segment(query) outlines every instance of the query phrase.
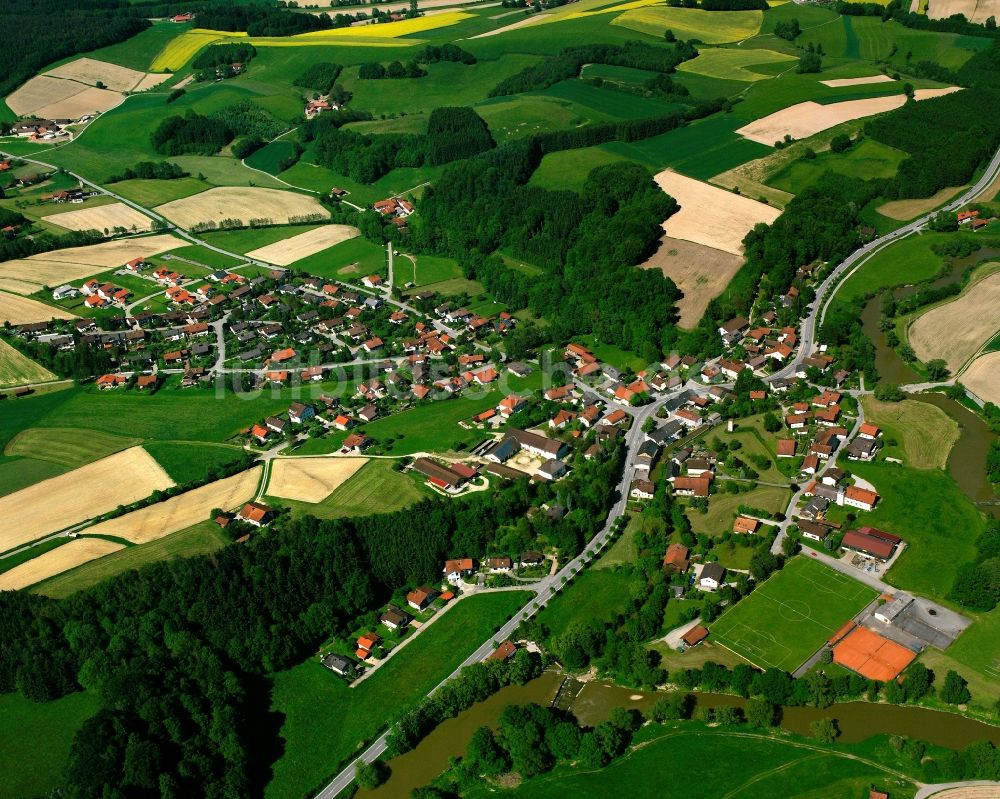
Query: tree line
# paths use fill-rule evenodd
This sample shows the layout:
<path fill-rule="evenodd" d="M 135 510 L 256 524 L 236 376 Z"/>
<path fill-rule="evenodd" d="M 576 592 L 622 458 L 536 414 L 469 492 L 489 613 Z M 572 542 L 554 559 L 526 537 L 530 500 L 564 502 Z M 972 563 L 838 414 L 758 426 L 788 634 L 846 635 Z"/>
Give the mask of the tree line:
<path fill-rule="evenodd" d="M 126 40 L 148 27 L 150 22 L 126 0 L 82 0 L 68 4 L 62 0 L 5 0 L 3 7 L 3 23 L 0 27 L 0 95 L 6 95 L 45 66 L 61 59 Z"/>
<path fill-rule="evenodd" d="M 141 161 L 131 167 L 127 167 L 121 174 L 112 176 L 107 179 L 108 184 L 127 180 L 140 179 L 170 180 L 183 178 L 189 176 L 188 172 L 175 163 L 164 161 L 157 162 Z"/>
<path fill-rule="evenodd" d="M 501 81 L 490 93 L 491 97 L 510 95 L 547 88 L 563 80 L 578 77 L 583 66 L 589 63 L 596 63 L 628 67 L 666 73 L 672 73 L 678 64 L 696 57 L 697 52 L 691 43 L 676 42 L 668 46 L 654 46 L 636 41 L 629 41 L 622 45 L 599 44 L 570 47 Z"/>
<path fill-rule="evenodd" d="M 284 37 L 314 31 L 331 29 L 335 25 L 328 14 L 307 14 L 260 4 L 251 4 L 239 5 L 229 5 L 211 5 L 198 12 L 197 18 L 198 26 L 214 30 L 246 32 L 250 36 L 273 37 Z"/>

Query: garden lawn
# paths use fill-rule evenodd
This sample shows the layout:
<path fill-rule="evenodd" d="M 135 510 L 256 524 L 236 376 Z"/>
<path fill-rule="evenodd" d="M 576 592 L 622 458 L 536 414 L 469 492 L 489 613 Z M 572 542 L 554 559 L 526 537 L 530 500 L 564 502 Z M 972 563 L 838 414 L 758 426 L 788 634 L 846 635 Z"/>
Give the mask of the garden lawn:
<path fill-rule="evenodd" d="M 294 513 L 328 519 L 393 512 L 404 509 L 424 499 L 427 495 L 413 477 L 396 472 L 392 467 L 393 460 L 371 460 L 318 504 L 283 498 L 268 498 L 267 502 L 272 505 L 289 507 Z"/>
<path fill-rule="evenodd" d="M 877 425 L 883 430 L 883 439 L 886 443 L 884 455 L 902 458 L 908 466 L 918 469 L 944 469 L 950 452 L 960 435 L 958 423 L 935 405 L 917 400 L 906 400 L 896 403 L 880 402 L 870 395 L 862 398 L 866 421 Z"/>
<path fill-rule="evenodd" d="M 593 569 L 582 572 L 537 615 L 537 620 L 547 626 L 550 639 L 559 638 L 574 622 L 595 620 L 608 622 L 628 609 L 633 589 L 643 584 L 642 578 L 618 571 Z"/>
<path fill-rule="evenodd" d="M 921 470 L 883 462 L 869 463 L 852 462 L 848 468 L 851 472 L 873 484 L 881 497 L 873 512 L 856 510 L 856 525 L 869 525 L 899 535 L 908 545 L 883 579 L 900 588 L 939 599 L 947 597 L 959 565 L 971 561 L 975 553 L 974 542 L 984 529 L 983 517 L 962 492 L 949 474 L 939 470 Z M 843 514 L 844 508 L 837 508 L 837 521 Z"/>
<path fill-rule="evenodd" d="M 782 570 L 775 573 L 710 626 L 711 638 L 763 668 L 772 667 L 792 672 L 824 644 L 833 633 L 877 596 L 873 589 L 802 555 L 791 559 Z"/>
<path fill-rule="evenodd" d="M 0 794 L 7 799 L 29 799 L 47 794 L 61 786 L 60 776 L 67 762 L 73 737 L 87 719 L 97 713 L 98 701 L 92 694 L 78 692 L 47 703 L 28 702 L 18 693 L 0 694 L 0 739 L 5 743 L 0 749 Z"/>
<path fill-rule="evenodd" d="M 275 675 L 271 709 L 285 718 L 280 734 L 284 741 L 284 755 L 275 763 L 273 777 L 265 790 L 265 799 L 297 799 L 318 789 L 343 763 L 409 707 L 417 703 L 529 599 L 530 593 L 518 591 L 474 596 L 462 600 L 354 689 L 314 659 Z"/>
<path fill-rule="evenodd" d="M 691 782 L 684 779 L 656 778 L 664 773 L 664 763 L 725 764 L 721 767 L 698 769 L 698 793 L 703 796 L 749 799 L 766 796 L 806 799 L 852 799 L 867 794 L 872 784 L 883 787 L 890 783 L 892 799 L 906 799 L 914 795 L 915 786 L 870 762 L 853 759 L 838 751 L 817 752 L 813 741 L 802 747 L 790 740 L 749 733 L 684 728 L 677 730 L 655 726 L 638 734 L 641 747 L 634 747 L 625 755 L 603 769 L 560 766 L 552 772 L 524 782 L 506 794 L 517 799 L 562 799 L 567 796 L 583 799 L 602 799 L 616 794 L 626 785 L 631 799 L 684 799 L 692 795 Z M 484 782 L 464 795 L 472 799 L 494 795 Z"/>
<path fill-rule="evenodd" d="M 686 512 L 693 531 L 697 534 L 703 533 L 712 536 L 718 536 L 731 531 L 733 522 L 738 512 L 737 508 L 742 505 L 763 509 L 772 513 L 785 512 L 791 497 L 791 490 L 773 486 L 758 486 L 747 493 L 731 494 L 720 491 L 709 496 L 708 513 L 703 513 L 690 507 Z"/>
<path fill-rule="evenodd" d="M 58 599 L 65 597 L 129 570 L 141 568 L 151 563 L 181 557 L 189 557 L 207 554 L 217 551 L 229 543 L 229 539 L 213 521 L 207 520 L 149 543 L 127 547 L 89 562 L 37 584 L 31 588 L 32 592 Z"/>

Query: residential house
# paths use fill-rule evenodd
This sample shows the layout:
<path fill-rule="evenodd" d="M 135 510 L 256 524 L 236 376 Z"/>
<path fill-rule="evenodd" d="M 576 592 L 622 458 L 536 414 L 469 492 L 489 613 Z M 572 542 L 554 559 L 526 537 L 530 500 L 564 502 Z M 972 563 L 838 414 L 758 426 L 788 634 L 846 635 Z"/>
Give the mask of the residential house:
<path fill-rule="evenodd" d="M 690 565 L 689 556 L 689 548 L 679 543 L 672 543 L 667 549 L 663 563 L 664 568 L 669 571 L 675 571 L 679 573 L 683 573 L 687 571 Z"/>
<path fill-rule="evenodd" d="M 879 426 L 867 422 L 860 425 L 857 437 L 862 439 L 873 440 L 877 439 L 880 435 L 881 432 Z"/>
<path fill-rule="evenodd" d="M 351 660 L 333 653 L 329 653 L 321 658 L 321 664 L 339 676 L 345 677 L 353 674 L 354 666 Z"/>
<path fill-rule="evenodd" d="M 450 559 L 444 563 L 443 573 L 448 581 L 453 584 L 460 584 L 463 578 L 472 574 L 474 569 L 474 564 L 471 558 Z"/>
<path fill-rule="evenodd" d="M 295 424 L 302 424 L 315 417 L 315 410 L 313 406 L 299 402 L 293 402 L 289 407 L 288 415 L 291 422 Z"/>
<path fill-rule="evenodd" d="M 392 631 L 399 631 L 405 629 L 411 620 L 410 616 L 393 605 L 389 605 L 385 612 L 380 615 L 380 622 L 387 628 Z"/>
<path fill-rule="evenodd" d="M 519 564 L 520 568 L 530 568 L 540 566 L 545 560 L 543 553 L 536 551 L 525 551 L 520 554 L 519 559 Z"/>
<path fill-rule="evenodd" d="M 797 526 L 799 527 L 802 537 L 821 542 L 825 540 L 831 532 L 831 528 L 827 526 L 813 521 L 809 521 L 801 519 L 796 519 Z"/>
<path fill-rule="evenodd" d="M 704 590 L 715 591 L 723 584 L 726 572 L 725 568 L 718 563 L 709 563 L 704 565 L 699 576 L 699 586 Z"/>
<path fill-rule="evenodd" d="M 275 517 L 275 511 L 265 504 L 255 502 L 251 502 L 244 505 L 235 517 L 239 520 L 257 527 L 262 527 L 268 524 Z"/>
<path fill-rule="evenodd" d="M 516 429 L 512 429 L 508 431 L 508 437 L 515 439 L 521 449 L 541 457 L 549 459 L 560 459 L 566 454 L 569 448 L 564 442 L 558 441 L 533 432 Z"/>
<path fill-rule="evenodd" d="M 371 632 L 363 635 L 358 638 L 356 642 L 357 647 L 356 655 L 360 660 L 365 660 L 372 656 L 375 651 L 381 644 L 383 639 L 377 633 Z"/>
<path fill-rule="evenodd" d="M 711 481 L 710 476 L 704 476 L 694 477 L 680 476 L 673 478 L 673 493 L 678 496 L 690 496 L 698 498 L 708 498 Z"/>
<path fill-rule="evenodd" d="M 697 625 L 690 629 L 681 636 L 681 641 L 685 649 L 688 649 L 699 644 L 708 637 L 709 633 L 708 629 L 701 625 Z"/>
<path fill-rule="evenodd" d="M 761 526 L 761 522 L 757 519 L 741 515 L 736 518 L 733 527 L 733 532 L 739 534 L 755 534 Z"/>
<path fill-rule="evenodd" d="M 874 438 L 864 438 L 859 435 L 846 446 L 846 453 L 849 460 L 862 461 L 870 461 L 875 457 L 879 449 L 878 440 Z"/>
<path fill-rule="evenodd" d="M 776 451 L 777 457 L 794 457 L 796 452 L 796 443 L 794 439 L 778 439 L 776 443 Z"/>
<path fill-rule="evenodd" d="M 342 445 L 341 452 L 362 452 L 374 444 L 374 440 L 365 434 L 361 433 L 352 433 L 346 437 Z"/>
<path fill-rule="evenodd" d="M 553 459 L 547 461 L 539 467 L 535 475 L 536 479 L 542 479 L 552 481 L 558 480 L 566 475 L 569 470 L 565 463 L 559 460 Z"/>
<path fill-rule="evenodd" d="M 635 499 L 646 500 L 650 500 L 654 497 L 655 491 L 655 486 L 652 482 L 647 480 L 638 479 L 631 482 L 629 496 Z"/>
<path fill-rule="evenodd" d="M 843 504 L 851 507 L 855 507 L 867 511 L 872 511 L 880 496 L 874 491 L 854 486 L 848 486 L 845 490 L 843 496 Z"/>
<path fill-rule="evenodd" d="M 422 611 L 430 605 L 438 595 L 434 589 L 427 587 L 420 587 L 409 592 L 406 597 L 408 606 L 417 611 Z"/>

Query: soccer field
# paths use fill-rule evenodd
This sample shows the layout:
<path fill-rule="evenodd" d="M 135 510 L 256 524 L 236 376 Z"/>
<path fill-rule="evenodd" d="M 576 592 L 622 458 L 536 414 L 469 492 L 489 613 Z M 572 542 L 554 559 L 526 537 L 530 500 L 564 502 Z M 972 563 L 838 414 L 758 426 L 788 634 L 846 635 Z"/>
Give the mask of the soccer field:
<path fill-rule="evenodd" d="M 728 648 L 762 668 L 771 667 L 792 671 L 800 665 L 846 622 L 875 598 L 876 592 L 867 586 L 803 556 L 793 559 L 711 626 L 712 640 Z"/>

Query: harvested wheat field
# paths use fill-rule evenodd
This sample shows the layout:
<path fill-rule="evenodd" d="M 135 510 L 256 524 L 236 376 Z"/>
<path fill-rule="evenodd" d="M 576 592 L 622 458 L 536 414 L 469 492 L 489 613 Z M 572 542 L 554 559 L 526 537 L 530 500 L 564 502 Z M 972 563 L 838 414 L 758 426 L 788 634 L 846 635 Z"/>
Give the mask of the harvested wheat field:
<path fill-rule="evenodd" d="M 259 466 L 171 498 L 165 501 L 101 523 L 88 529 L 88 533 L 115 536 L 137 544 L 146 543 L 191 526 L 208 518 L 212 508 L 232 509 L 251 499 L 255 494 L 262 468 Z"/>
<path fill-rule="evenodd" d="M 922 362 L 941 358 L 946 361 L 949 369 L 953 374 L 985 344 L 1000 328 L 1000 318 L 996 311 L 1000 306 L 1000 272 L 988 276 L 967 287 L 960 296 L 953 300 L 930 310 L 918 317 L 908 328 L 908 341 Z"/>
<path fill-rule="evenodd" d="M 43 217 L 44 221 L 58 225 L 69 230 L 82 231 L 87 230 L 108 231 L 112 234 L 115 227 L 120 227 L 128 230 L 145 231 L 150 229 L 153 220 L 124 203 L 119 202 L 110 204 L 66 212 L 58 213 Z"/>
<path fill-rule="evenodd" d="M 0 591 L 20 589 L 34 584 L 83 564 L 124 548 L 122 544 L 98 538 L 78 538 L 38 556 L 0 575 Z"/>
<path fill-rule="evenodd" d="M 993 352 L 978 356 L 960 377 L 961 382 L 970 390 L 984 401 L 1000 405 L 1000 352 Z"/>
<path fill-rule="evenodd" d="M 933 794 L 933 799 L 1000 799 L 1000 785 L 994 784 L 987 784 L 989 785 L 966 786 L 948 789 L 941 792 Z"/>
<path fill-rule="evenodd" d="M 85 87 L 82 91 L 66 99 L 44 105 L 33 112 L 37 116 L 42 118 L 57 119 L 64 118 L 74 120 L 85 116 L 103 113 L 119 105 L 124 98 L 122 94 L 92 87 Z"/>
<path fill-rule="evenodd" d="M 123 265 L 132 258 L 152 256 L 178 247 L 181 242 L 176 237 L 166 234 L 140 238 L 115 240 L 90 246 L 60 249 L 23 259 L 18 259 L 0 263 L 0 290 L 28 295 L 40 290 L 45 286 L 55 286 Z M 104 205 L 91 210 L 102 210 Z"/>
<path fill-rule="evenodd" d="M 322 218 L 329 218 L 329 212 L 313 197 L 291 191 L 254 187 L 217 187 L 186 198 L 173 201 L 157 207 L 156 211 L 182 227 L 189 228 L 200 223 L 211 222 L 218 223 L 226 219 L 239 219 L 246 223 L 253 219 L 269 219 L 271 224 L 288 224 L 291 218 L 315 215 Z"/>
<path fill-rule="evenodd" d="M 367 462 L 368 458 L 340 458 L 321 457 L 317 458 L 278 458 L 273 461 L 267 491 L 272 496 L 313 503 L 317 503 L 323 500 L 355 473 Z"/>
<path fill-rule="evenodd" d="M 281 266 L 285 266 L 359 235 L 360 231 L 353 226 L 336 224 L 330 224 L 254 250 L 245 255 L 250 258 Z"/>
<path fill-rule="evenodd" d="M 82 57 L 61 65 L 46 72 L 46 76 L 72 80 L 95 87 L 100 82 L 109 90 L 120 92 L 132 91 L 144 77 L 146 73 L 91 58 Z"/>
<path fill-rule="evenodd" d="M 76 315 L 56 307 L 48 305 L 37 300 L 0 291 L 0 323 L 22 324 L 49 320 L 54 318 L 59 319 L 70 319 L 77 318 Z"/>
<path fill-rule="evenodd" d="M 946 19 L 955 14 L 963 14 L 969 22 L 982 25 L 991 16 L 996 17 L 1000 16 L 1000 0 L 931 0 L 927 8 L 927 16 L 932 19 Z"/>
<path fill-rule="evenodd" d="M 803 139 L 839 124 L 893 110 L 905 104 L 907 98 L 902 94 L 824 104 L 808 101 L 791 106 L 754 121 L 735 131 L 746 138 L 769 146 L 789 135 L 794 139 Z M 914 94 L 917 101 L 941 96 L 960 90 L 957 86 L 938 89 L 917 89 Z"/>
<path fill-rule="evenodd" d="M 896 200 L 885 203 L 875 209 L 879 214 L 898 221 L 908 221 L 924 214 L 945 203 L 967 187 L 964 186 L 942 188 L 931 197 L 923 198 Z"/>
<path fill-rule="evenodd" d="M 743 263 L 743 259 L 737 255 L 688 241 L 664 236 L 656 253 L 643 264 L 642 268 L 658 269 L 675 283 L 684 295 L 678 302 L 679 326 L 693 328 L 702 316 L 710 301 L 722 292 Z"/>
<path fill-rule="evenodd" d="M 665 170 L 655 176 L 655 180 L 662 190 L 677 200 L 681 209 L 664 222 L 663 227 L 667 236 L 705 245 L 735 255 L 741 255 L 743 237 L 759 222 L 771 224 L 781 213 L 778 209 L 670 170 Z"/>
<path fill-rule="evenodd" d="M 893 78 L 883 74 L 873 76 L 853 78 L 823 80 L 819 82 L 832 88 L 892 82 Z"/>
<path fill-rule="evenodd" d="M 160 465 L 142 447 L 133 447 L 0 498 L 0 517 L 6 521 L 0 532 L 0 551 L 6 551 L 129 503 L 148 497 L 154 491 L 172 487 L 174 483 Z"/>

